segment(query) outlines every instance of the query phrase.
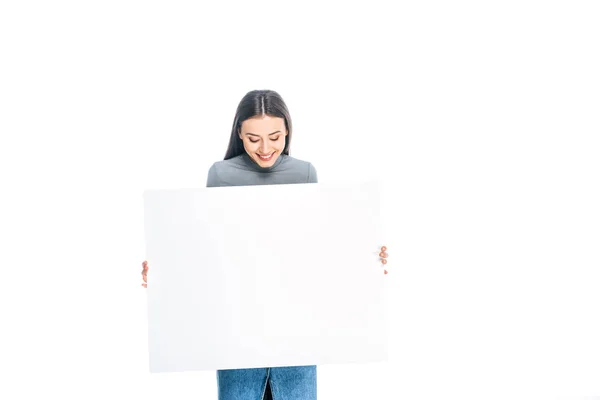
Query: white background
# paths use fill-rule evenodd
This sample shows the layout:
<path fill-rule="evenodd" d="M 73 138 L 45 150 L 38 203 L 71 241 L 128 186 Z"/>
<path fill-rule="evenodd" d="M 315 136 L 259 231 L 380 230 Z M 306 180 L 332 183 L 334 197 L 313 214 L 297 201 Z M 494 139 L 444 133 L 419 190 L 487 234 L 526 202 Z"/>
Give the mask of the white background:
<path fill-rule="evenodd" d="M 18 399 L 55 395 L 63 399 L 216 399 L 215 373 L 149 375 L 147 364 L 146 294 L 140 286 L 140 264 L 144 260 L 142 190 L 204 186 L 209 166 L 224 156 L 236 105 L 247 90 L 275 88 L 288 103 L 294 122 L 293 156 L 313 162 L 322 182 L 352 180 L 374 174 L 387 180 L 384 209 L 389 250 L 390 362 L 386 364 L 319 367 L 319 399 L 540 398 L 575 398 L 600 394 L 600 218 L 599 209 L 600 15 L 597 2 L 589 1 L 353 2 L 285 5 L 276 1 L 201 6 L 194 2 L 117 1 L 51 2 L 4 1 L 0 7 L 0 172 L 1 176 L 0 399 Z"/>

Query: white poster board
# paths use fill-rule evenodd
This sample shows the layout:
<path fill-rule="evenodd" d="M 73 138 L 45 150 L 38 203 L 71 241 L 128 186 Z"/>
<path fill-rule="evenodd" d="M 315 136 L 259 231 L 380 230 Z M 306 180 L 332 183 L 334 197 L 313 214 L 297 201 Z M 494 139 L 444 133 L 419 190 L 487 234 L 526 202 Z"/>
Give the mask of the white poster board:
<path fill-rule="evenodd" d="M 149 353 L 151 372 L 167 372 L 385 361 L 387 350 L 383 286 L 385 277 L 379 258 L 380 246 L 379 185 L 376 181 L 358 184 L 304 184 L 222 187 L 173 190 L 149 190 L 144 192 L 146 253 L 149 266 L 148 285 Z"/>

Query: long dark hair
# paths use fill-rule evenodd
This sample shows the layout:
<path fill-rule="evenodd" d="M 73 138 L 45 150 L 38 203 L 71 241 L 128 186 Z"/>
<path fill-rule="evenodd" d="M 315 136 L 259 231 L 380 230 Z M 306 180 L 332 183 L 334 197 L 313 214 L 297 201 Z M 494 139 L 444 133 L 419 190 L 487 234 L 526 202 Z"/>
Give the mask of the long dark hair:
<path fill-rule="evenodd" d="M 292 125 L 290 115 L 287 107 L 283 99 L 278 93 L 272 90 L 254 90 L 247 93 L 242 99 L 238 105 L 232 129 L 229 143 L 224 160 L 227 160 L 243 154 L 245 151 L 242 140 L 239 136 L 242 123 L 246 120 L 253 117 L 267 115 L 273 117 L 279 117 L 284 119 L 286 128 L 288 133 L 285 139 L 286 143 L 282 154 L 290 155 L 290 144 L 292 136 Z"/>

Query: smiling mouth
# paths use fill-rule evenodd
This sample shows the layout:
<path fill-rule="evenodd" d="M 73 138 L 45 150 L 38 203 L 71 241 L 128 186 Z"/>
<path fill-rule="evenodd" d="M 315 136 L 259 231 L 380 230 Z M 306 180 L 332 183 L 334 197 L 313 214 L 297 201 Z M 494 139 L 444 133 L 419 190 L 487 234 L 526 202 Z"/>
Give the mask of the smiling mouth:
<path fill-rule="evenodd" d="M 274 155 L 276 153 L 274 152 L 267 156 L 264 156 L 257 153 L 258 156 L 260 160 L 265 161 L 270 161 Z"/>

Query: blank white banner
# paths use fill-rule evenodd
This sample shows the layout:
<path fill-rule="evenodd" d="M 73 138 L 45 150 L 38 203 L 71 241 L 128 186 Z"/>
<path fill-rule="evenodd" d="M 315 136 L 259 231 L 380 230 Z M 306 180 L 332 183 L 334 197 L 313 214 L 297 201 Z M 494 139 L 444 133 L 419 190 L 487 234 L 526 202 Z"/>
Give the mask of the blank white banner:
<path fill-rule="evenodd" d="M 148 283 L 149 354 L 151 372 L 166 372 L 387 361 L 387 347 L 383 268 L 379 260 L 379 249 L 383 244 L 380 237 L 379 182 L 372 181 L 359 184 L 299 184 L 165 190 L 148 190 L 144 192 L 146 249 L 149 266 Z"/>

